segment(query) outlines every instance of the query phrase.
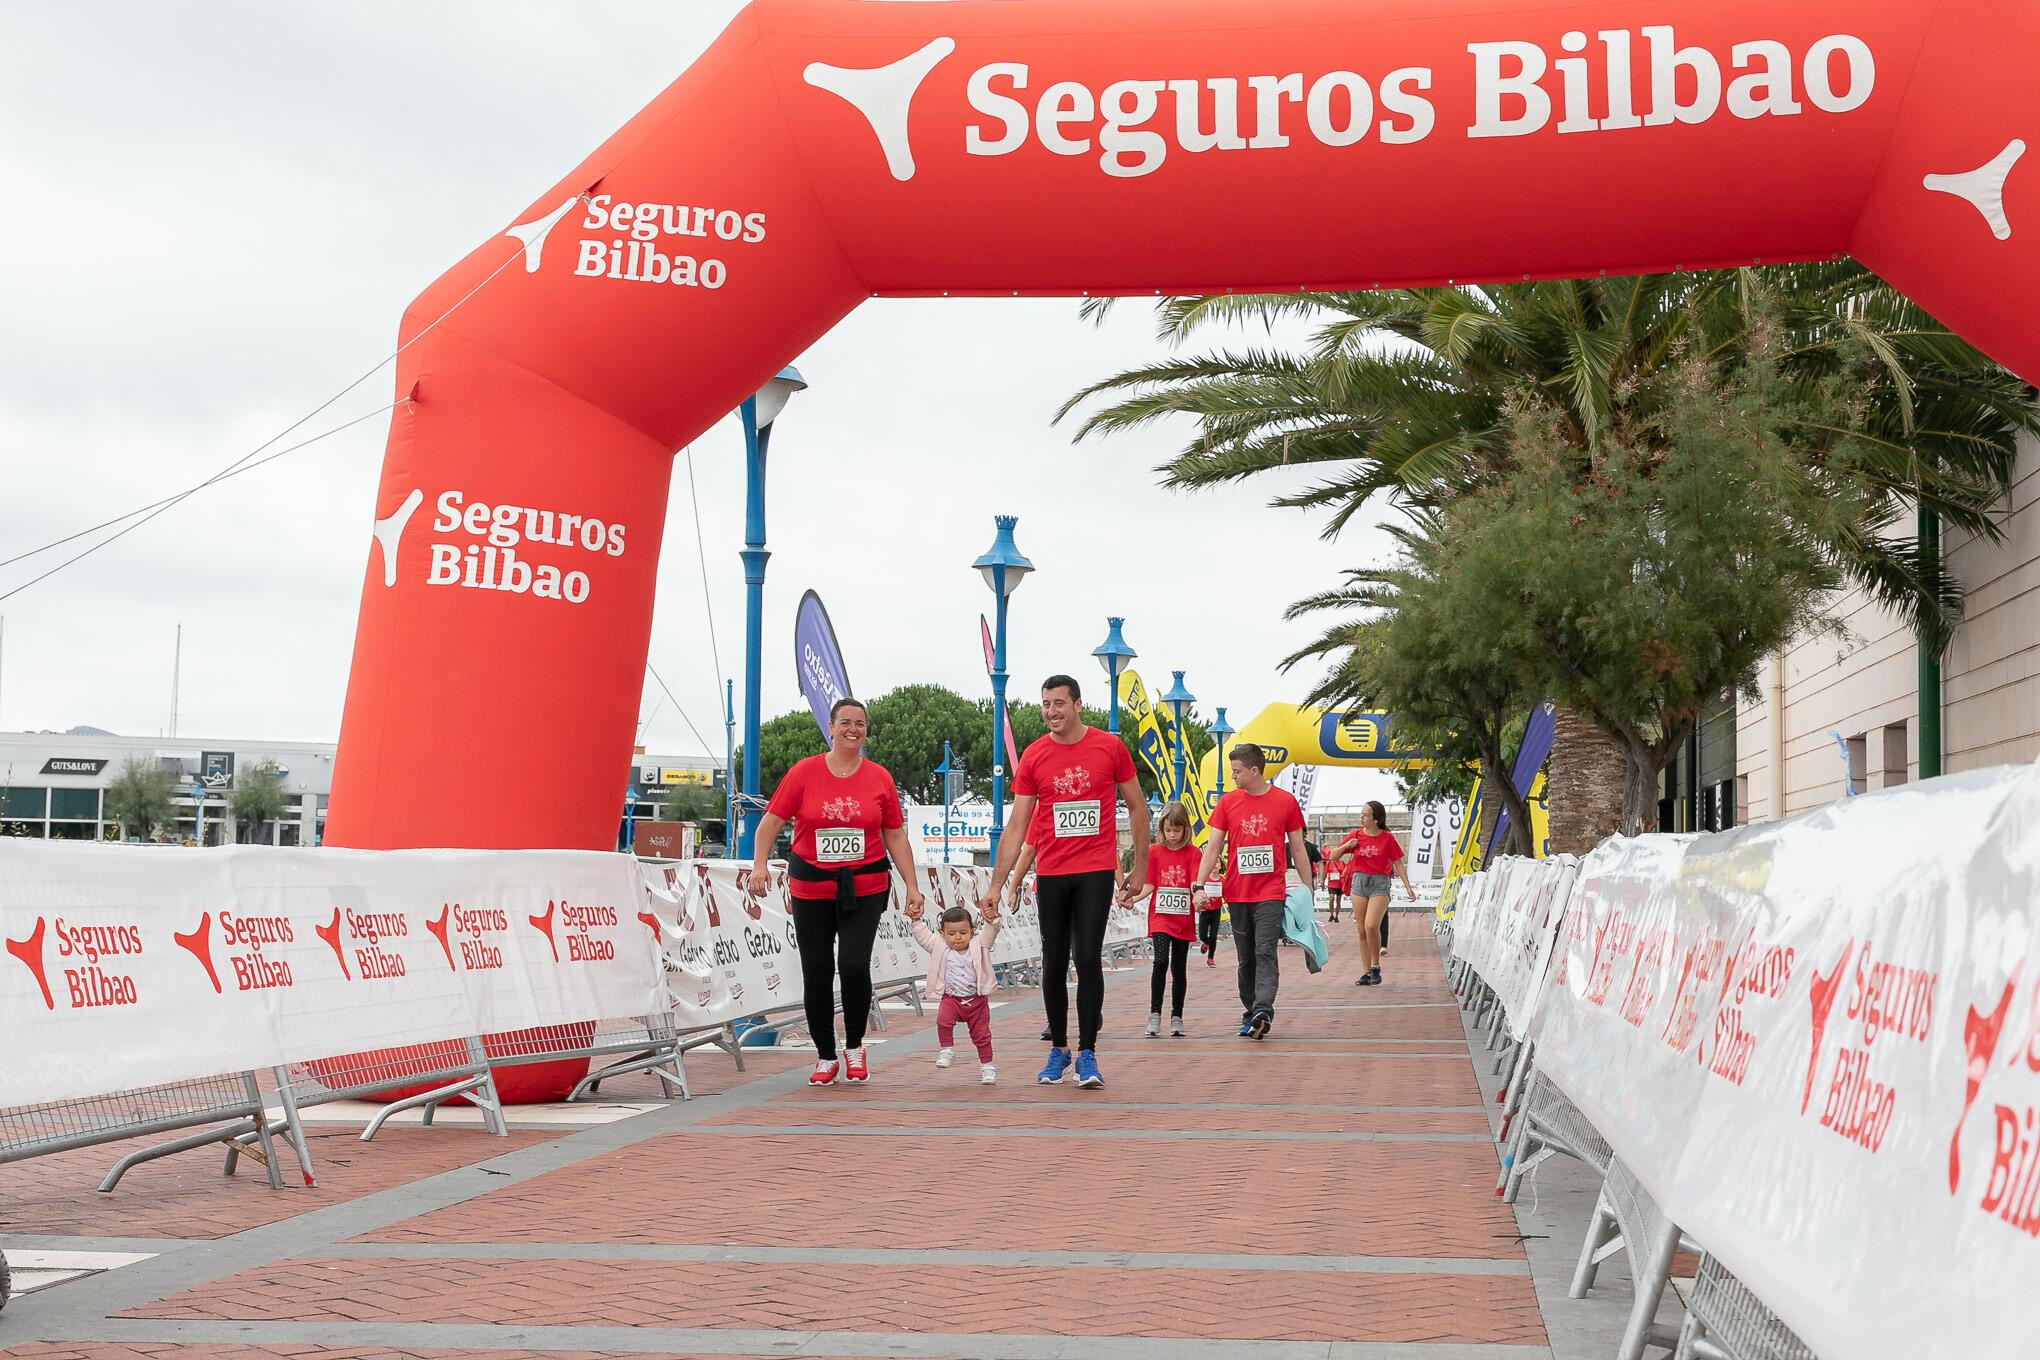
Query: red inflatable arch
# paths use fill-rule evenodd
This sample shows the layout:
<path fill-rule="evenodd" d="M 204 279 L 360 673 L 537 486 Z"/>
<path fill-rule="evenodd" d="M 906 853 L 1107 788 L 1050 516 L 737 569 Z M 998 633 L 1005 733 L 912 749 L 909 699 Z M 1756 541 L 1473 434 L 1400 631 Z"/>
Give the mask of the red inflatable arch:
<path fill-rule="evenodd" d="M 1551 5 L 1499 0 L 947 0 L 759 0 L 657 100 L 421 296 L 405 316 L 406 351 L 378 501 L 328 828 L 333 844 L 606 847 L 615 833 L 642 678 L 671 457 L 867 296 L 1148 294 L 1370 287 L 1695 268 L 1854 254 L 2018 372 L 2040 376 L 2040 204 L 2024 138 L 2040 134 L 2040 23 L 2029 6 L 1988 0 L 1789 0 Z M 449 770 L 504 749 L 515 749 L 528 794 L 481 825 L 443 798 Z"/>

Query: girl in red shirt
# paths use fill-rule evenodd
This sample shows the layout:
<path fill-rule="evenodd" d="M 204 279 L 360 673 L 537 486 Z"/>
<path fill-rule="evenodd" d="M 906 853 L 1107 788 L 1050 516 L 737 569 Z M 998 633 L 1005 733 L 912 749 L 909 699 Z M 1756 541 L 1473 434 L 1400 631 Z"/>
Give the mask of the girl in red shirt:
<path fill-rule="evenodd" d="M 910 914 L 917 915 L 922 899 L 897 787 L 889 772 L 863 755 L 868 720 L 862 703 L 846 697 L 832 707 L 829 728 L 831 751 L 799 761 L 780 781 L 759 824 L 746 889 L 762 897 L 769 887 L 766 859 L 784 824 L 794 825 L 787 887 L 802 967 L 804 1009 L 818 1057 L 810 1084 L 829 1085 L 840 1075 L 857 1084 L 869 1079 L 864 1033 L 872 1006 L 871 960 L 877 932 L 888 901 L 891 866 L 901 873 Z M 840 972 L 845 1053 L 839 1068 L 835 1041 L 836 975 Z"/>
<path fill-rule="evenodd" d="M 1161 1011 L 1165 980 L 1173 980 L 1170 1034 L 1179 1037 L 1185 1034 L 1183 1015 L 1187 986 L 1187 959 L 1196 931 L 1190 891 L 1200 852 L 1192 842 L 1188 812 L 1180 802 L 1171 802 L 1160 817 L 1160 840 L 1148 849 L 1146 882 L 1150 886 L 1148 924 L 1155 959 L 1151 985 L 1151 1011 L 1145 1034 L 1155 1038 L 1161 1033 Z M 1125 894 L 1121 903 L 1131 902 L 1132 894 Z"/>
<path fill-rule="evenodd" d="M 1391 873 L 1399 874 L 1412 902 L 1417 898 L 1407 874 L 1403 848 L 1386 826 L 1386 810 L 1379 801 L 1368 801 L 1363 812 L 1361 827 L 1348 835 L 1333 854 L 1346 862 L 1355 922 L 1358 926 L 1364 970 L 1356 985 L 1365 986 L 1382 984 L 1380 936 L 1386 923 Z"/>

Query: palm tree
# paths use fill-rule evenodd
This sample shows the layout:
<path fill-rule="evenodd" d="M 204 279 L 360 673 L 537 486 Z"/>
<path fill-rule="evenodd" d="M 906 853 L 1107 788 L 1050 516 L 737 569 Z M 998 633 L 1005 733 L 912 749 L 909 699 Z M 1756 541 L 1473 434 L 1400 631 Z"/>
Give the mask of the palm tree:
<path fill-rule="evenodd" d="M 1078 392 L 1057 417 L 1100 398 L 1077 437 L 1130 429 L 1173 414 L 1194 416 L 1197 432 L 1180 453 L 1157 469 L 1168 486 L 1202 488 L 1237 482 L 1280 467 L 1321 465 L 1321 479 L 1272 503 L 1332 511 L 1324 533 L 1330 538 L 1380 495 L 1407 512 L 1436 508 L 1512 474 L 1508 412 L 1524 400 L 1558 412 L 1561 432 L 1587 474 L 1608 431 L 1641 428 L 1665 395 L 1663 376 L 1690 353 L 1731 363 L 1761 326 L 1783 329 L 1770 346 L 1795 387 L 1851 379 L 1861 396 L 1849 425 L 1809 423 L 1789 432 L 1793 447 L 1816 478 L 1839 448 L 1851 449 L 1850 476 L 1867 476 L 1882 492 L 1828 547 L 1844 575 L 1905 616 L 1926 646 L 1942 651 L 1961 608 L 1960 589 L 1891 530 L 1915 502 L 1975 535 L 1995 541 L 2020 432 L 2040 432 L 2032 390 L 1852 260 L 1698 274 L 1663 274 L 1435 289 L 1167 299 L 1157 306 L 1158 336 L 1176 346 L 1212 324 L 1309 322 L 1314 329 L 1300 354 L 1274 344 L 1173 357 L 1109 377 Z M 1620 781 L 1581 778 L 1577 759 L 1620 770 L 1619 752 L 1581 749 L 1588 725 L 1561 711 L 1552 762 L 1554 846 L 1583 849 L 1620 822 Z M 1597 807 L 1566 796 L 1586 786 L 1600 795 Z"/>

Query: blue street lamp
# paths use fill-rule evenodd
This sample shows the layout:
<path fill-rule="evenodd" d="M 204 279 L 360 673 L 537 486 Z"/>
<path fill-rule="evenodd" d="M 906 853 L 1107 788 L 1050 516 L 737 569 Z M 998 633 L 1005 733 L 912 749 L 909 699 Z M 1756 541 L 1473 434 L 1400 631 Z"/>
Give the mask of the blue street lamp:
<path fill-rule="evenodd" d="M 1152 835 L 1155 831 L 1157 823 L 1163 804 L 1159 794 L 1151 791 L 1148 797 L 1148 804 L 1150 811 L 1150 829 Z"/>
<path fill-rule="evenodd" d="M 1121 631 L 1123 619 L 1119 617 L 1108 617 L 1108 635 L 1104 642 L 1092 652 L 1108 674 L 1110 686 L 1108 714 L 1108 732 L 1116 735 L 1119 731 L 1119 699 L 1117 689 L 1117 679 L 1131 660 L 1137 657 L 1137 652 L 1126 643 Z"/>
<path fill-rule="evenodd" d="M 1161 698 L 1169 706 L 1175 723 L 1175 749 L 1173 759 L 1174 788 L 1177 796 L 1182 798 L 1184 787 L 1184 772 L 1186 753 L 1184 723 L 1186 710 L 1195 703 L 1195 698 L 1183 684 L 1185 671 L 1173 671 L 1172 689 Z"/>
<path fill-rule="evenodd" d="M 204 806 L 208 791 L 202 782 L 194 780 L 191 791 L 195 812 L 195 844 L 201 848 L 205 845 L 204 836 Z"/>
<path fill-rule="evenodd" d="M 952 797 L 952 777 L 955 772 L 952 759 L 951 742 L 945 738 L 943 761 L 934 771 L 942 777 L 944 806 L 943 841 L 943 864 L 950 864 L 950 828 Z"/>
<path fill-rule="evenodd" d="M 736 826 L 735 811 L 737 786 L 734 768 L 735 734 L 734 680 L 726 680 L 726 757 L 723 772 L 726 798 L 723 854 L 725 858 L 733 857 Z"/>
<path fill-rule="evenodd" d="M 993 761 L 989 845 L 992 862 L 996 865 L 1002 831 L 1005 766 L 1003 756 L 1006 716 L 1006 648 L 1008 599 L 1026 574 L 1034 569 L 1032 562 L 1018 551 L 1013 534 L 1018 516 L 995 515 L 997 533 L 992 547 L 974 562 L 997 599 L 992 676 L 993 690 Z"/>
<path fill-rule="evenodd" d="M 772 427 L 792 394 L 808 386 L 796 369 L 788 366 L 741 404 L 740 413 L 746 448 L 746 545 L 741 554 L 746 585 L 746 695 L 744 715 L 744 747 L 742 825 L 737 854 L 747 860 L 753 853 L 759 776 L 759 738 L 761 694 L 763 585 L 769 553 L 765 547 L 765 481 L 766 459 Z"/>
<path fill-rule="evenodd" d="M 1226 739 L 1236 732 L 1226 720 L 1226 708 L 1221 706 L 1216 709 L 1216 720 L 1210 730 L 1216 741 L 1216 795 L 1221 798 L 1224 794 L 1227 759 L 1225 751 Z"/>

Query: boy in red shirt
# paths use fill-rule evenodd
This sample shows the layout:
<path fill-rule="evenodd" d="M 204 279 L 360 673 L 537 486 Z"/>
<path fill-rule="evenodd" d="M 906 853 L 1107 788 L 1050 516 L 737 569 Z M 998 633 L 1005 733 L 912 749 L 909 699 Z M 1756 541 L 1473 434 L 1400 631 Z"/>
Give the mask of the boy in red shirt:
<path fill-rule="evenodd" d="M 1275 788 L 1264 778 L 1265 754 L 1256 743 L 1240 743 L 1229 751 L 1234 788 L 1223 796 L 1207 821 L 1209 834 L 1195 881 L 1206 883 L 1228 845 L 1231 852 L 1222 892 L 1233 923 L 1243 1018 L 1239 1035 L 1263 1039 L 1272 1026 L 1279 981 L 1278 952 L 1289 870 L 1308 863 L 1303 834 L 1305 822 L 1299 802 L 1287 791 Z"/>

